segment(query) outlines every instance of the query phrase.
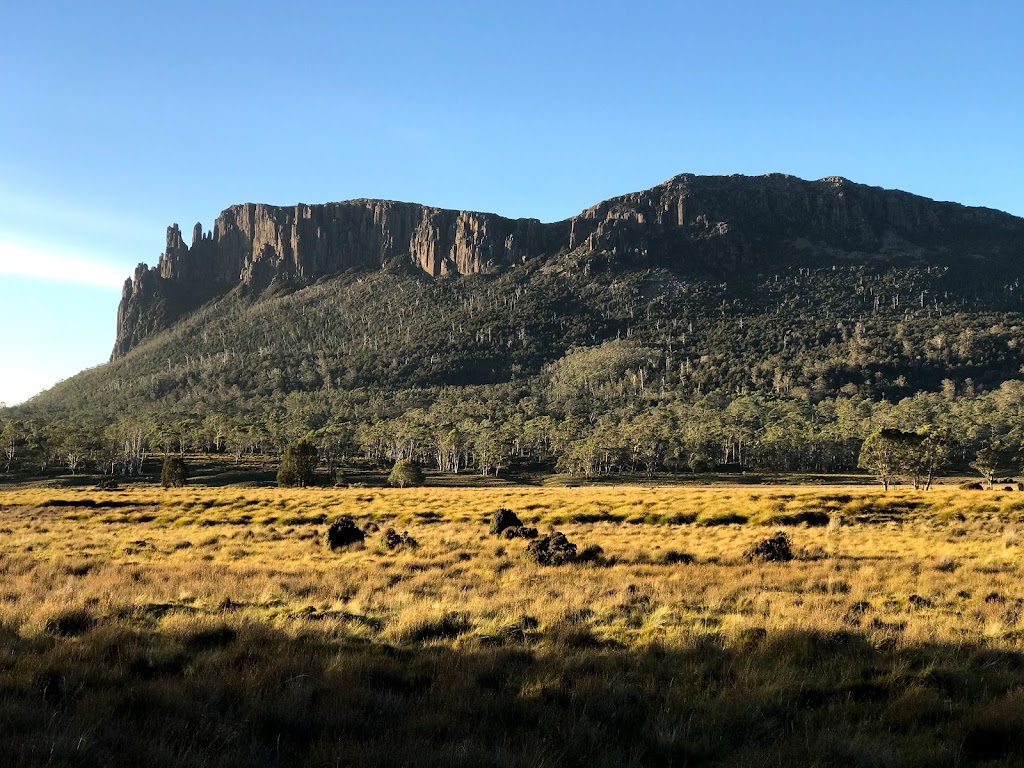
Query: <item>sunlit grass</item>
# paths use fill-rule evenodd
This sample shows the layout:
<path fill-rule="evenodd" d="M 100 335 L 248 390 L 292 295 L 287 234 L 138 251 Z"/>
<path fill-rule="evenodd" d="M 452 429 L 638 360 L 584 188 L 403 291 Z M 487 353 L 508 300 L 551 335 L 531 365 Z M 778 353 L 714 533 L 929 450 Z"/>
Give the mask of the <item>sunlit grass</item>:
<path fill-rule="evenodd" d="M 868 677 L 912 712 L 923 707 L 919 729 L 934 727 L 932 689 L 912 682 L 936 664 L 956 667 L 956 648 L 1015 654 L 1024 649 L 1024 597 L 1019 540 L 1024 494 L 937 489 L 927 492 L 846 487 L 720 486 L 701 488 L 626 486 L 566 488 L 408 489 L 164 489 L 140 486 L 121 491 L 30 489 L 0 493 L 0 630 L 11 660 L 0 671 L 0 685 L 27 692 L 48 674 L 60 676 L 70 732 L 85 725 L 89 686 L 68 694 L 71 664 L 105 664 L 104 658 L 135 658 L 114 682 L 91 682 L 112 696 L 131 677 L 184 686 L 197 668 L 244 692 L 247 655 L 262 659 L 261 642 L 296 653 L 315 647 L 300 671 L 330 681 L 334 664 L 366 663 L 415 692 L 423 653 L 445 653 L 449 664 L 490 664 L 495 649 L 517 650 L 547 670 L 541 678 L 515 671 L 516 691 L 497 688 L 505 702 L 557 702 L 562 695 L 588 696 L 553 670 L 573 659 L 590 658 L 598 688 L 611 686 L 623 697 L 631 683 L 615 654 L 633 653 L 653 670 L 662 654 L 708 654 L 691 672 L 676 668 L 671 674 L 707 676 L 705 694 L 686 681 L 684 700 L 743 711 L 737 677 L 759 701 L 789 696 L 790 683 L 819 663 L 805 645 L 851 636 L 864 644 L 831 651 L 845 660 L 841 680 Z M 487 521 L 498 507 L 510 507 L 529 525 L 562 531 L 580 547 L 598 544 L 605 554 L 600 562 L 545 569 L 524 559 L 525 542 L 488 536 Z M 361 547 L 331 552 L 323 542 L 328 523 L 342 514 L 379 527 Z M 790 533 L 798 558 L 788 563 L 749 563 L 741 555 L 751 544 L 783 527 Z M 412 533 L 420 547 L 386 550 L 378 541 L 386 526 Z M 837 699 L 835 712 L 855 734 L 873 703 L 867 699 L 845 714 Z M 736 756 L 742 748 L 730 742 L 704 744 L 705 754 Z M 301 753 L 317 764 L 333 764 L 316 750 L 327 748 L 318 741 Z M 924 671 L 900 667 L 922 653 L 935 655 Z M 962 721 L 985 696 L 956 702 Z M 738 667 L 724 673 L 713 660 L 734 653 Z M 459 706 L 447 699 L 433 703 L 455 717 Z M 377 648 L 392 649 L 387 661 L 369 661 Z M 270 690 L 248 691 L 271 707 Z M 917 754 L 930 754 L 929 739 L 922 736 Z M 216 673 L 209 659 L 219 655 L 226 666 Z M 127 643 L 143 648 L 108 657 Z"/>
<path fill-rule="evenodd" d="M 1021 523 L 1024 495 L 946 490 L 886 493 L 860 488 L 730 488 L 680 489 L 621 486 L 607 488 L 236 490 L 134 488 L 123 492 L 26 490 L 3 493 L 1 554 L 25 563 L 26 575 L 6 585 L 16 596 L 0 606 L 0 619 L 20 627 L 19 617 L 89 600 L 96 616 L 115 616 L 128 605 L 172 604 L 179 592 L 207 593 L 214 608 L 227 600 L 258 610 L 258 619 L 283 624 L 308 622 L 306 595 L 318 596 L 317 610 L 337 610 L 337 601 L 358 606 L 377 627 L 408 621 L 408 611 L 444 611 L 454 606 L 485 623 L 504 613 L 528 613 L 547 620 L 584 596 L 600 635 L 620 643 L 670 639 L 674 631 L 693 631 L 689 606 L 699 594 L 700 614 L 714 608 L 716 627 L 738 631 L 752 623 L 750 608 L 731 610 L 737 592 L 753 605 L 772 592 L 771 610 L 757 621 L 779 630 L 808 624 L 831 629 L 849 626 L 846 603 L 872 602 L 871 617 L 883 623 L 904 615 L 902 636 L 922 634 L 941 639 L 994 638 L 990 608 L 979 609 L 985 620 L 971 620 L 971 598 L 949 598 L 952 593 L 995 589 L 1017 575 L 1018 554 L 1013 525 Z M 537 569 L 520 558 L 521 543 L 488 538 L 484 522 L 499 506 L 514 509 L 526 523 L 546 529 L 557 527 L 581 545 L 600 544 L 611 567 L 578 566 L 562 570 Z M 374 543 L 355 551 L 332 553 L 322 543 L 327 524 L 341 514 L 414 531 L 422 546 L 411 552 L 383 553 Z M 788 527 L 803 557 L 785 566 L 754 566 L 741 561 L 741 552 L 770 528 Z M 646 579 L 658 586 L 650 614 L 663 608 L 656 626 L 629 627 L 616 620 L 620 592 L 630 583 Z M 911 592 L 941 596 L 944 608 L 912 609 L 903 604 Z M 544 585 L 527 599 L 504 588 L 511 579 Z M 683 552 L 695 558 L 692 565 L 668 567 L 661 562 L 665 552 Z M 346 589 L 337 594 L 325 586 L 341 572 Z M 839 581 L 850 587 L 839 599 L 825 585 Z M 286 586 L 289 579 L 303 581 L 302 601 Z M 1007 642 L 1016 643 L 1015 621 L 1006 626 Z M 60 578 L 69 567 L 85 571 Z"/>

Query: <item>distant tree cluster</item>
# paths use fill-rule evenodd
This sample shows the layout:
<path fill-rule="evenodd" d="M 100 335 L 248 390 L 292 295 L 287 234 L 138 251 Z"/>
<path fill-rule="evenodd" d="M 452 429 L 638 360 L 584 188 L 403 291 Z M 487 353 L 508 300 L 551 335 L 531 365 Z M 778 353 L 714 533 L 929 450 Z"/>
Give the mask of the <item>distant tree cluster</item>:
<path fill-rule="evenodd" d="M 892 428 L 881 428 L 872 433 L 862 444 L 857 467 L 870 471 L 881 481 L 885 489 L 901 478 L 909 479 L 915 489 L 930 488 L 934 477 L 948 465 L 953 453 L 953 440 L 948 430 L 941 428 L 924 428 L 914 433 Z"/>
<path fill-rule="evenodd" d="M 186 455 L 219 454 L 237 462 L 250 458 L 280 463 L 280 484 L 299 487 L 316 483 L 317 472 L 332 478 L 337 468 L 358 459 L 393 468 L 393 484 L 418 485 L 422 467 L 453 473 L 499 474 L 513 468 L 560 472 L 584 477 L 722 471 L 839 472 L 861 468 L 874 474 L 886 487 L 897 481 L 928 488 L 934 477 L 951 468 L 979 471 L 990 488 L 1001 474 L 1015 474 L 1024 458 L 1024 382 L 1007 382 L 992 392 L 960 396 L 950 392 L 922 393 L 893 404 L 843 396 L 817 401 L 762 395 L 709 395 L 692 402 L 657 396 L 635 403 L 567 404 L 532 389 L 530 381 L 515 385 L 406 392 L 387 398 L 363 392 L 323 403 L 317 395 L 294 394 L 266 411 L 240 415 L 169 413 L 161 417 L 123 417 L 108 425 L 74 416 L 48 420 L 8 411 L 0 418 L 0 447 L 5 475 L 92 472 L 116 477 L 138 475 L 150 455 L 165 456 L 162 480 L 170 486 L 187 482 Z"/>

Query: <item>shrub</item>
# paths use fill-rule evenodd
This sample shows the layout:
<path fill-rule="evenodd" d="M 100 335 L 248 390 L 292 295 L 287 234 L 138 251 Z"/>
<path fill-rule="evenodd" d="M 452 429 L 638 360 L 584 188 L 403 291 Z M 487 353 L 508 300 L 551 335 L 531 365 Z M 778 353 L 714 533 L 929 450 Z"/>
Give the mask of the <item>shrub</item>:
<path fill-rule="evenodd" d="M 401 488 L 419 486 L 423 484 L 425 479 L 422 471 L 418 466 L 407 460 L 400 460 L 395 462 L 388 479 L 388 484 L 394 487 Z"/>
<path fill-rule="evenodd" d="M 360 544 L 364 542 L 365 538 L 364 532 L 359 529 L 352 518 L 348 517 L 339 517 L 329 528 L 327 534 L 327 542 L 331 550 L 355 544 Z"/>
<path fill-rule="evenodd" d="M 785 562 L 793 559 L 792 544 L 790 538 L 785 532 L 779 531 L 772 537 L 760 540 L 744 552 L 744 558 L 750 561 L 775 562 Z"/>
<path fill-rule="evenodd" d="M 161 482 L 164 488 L 173 487 L 182 487 L 186 482 L 189 476 L 187 466 L 181 456 L 165 456 L 161 476 Z"/>
<path fill-rule="evenodd" d="M 576 545 L 570 542 L 562 532 L 556 532 L 532 541 L 527 547 L 525 555 L 528 559 L 538 564 L 548 566 L 556 566 L 574 562 L 577 558 L 577 550 Z"/>
<path fill-rule="evenodd" d="M 288 445 L 282 458 L 277 477 L 278 484 L 282 487 L 305 487 L 313 484 L 315 479 L 315 472 L 318 462 L 318 451 L 314 445 L 306 441 L 300 441 Z"/>
<path fill-rule="evenodd" d="M 692 564 L 695 559 L 693 555 L 676 550 L 667 550 L 660 556 L 660 562 L 667 564 Z"/>
<path fill-rule="evenodd" d="M 492 518 L 489 531 L 491 535 L 501 535 L 506 529 L 513 528 L 519 528 L 523 527 L 522 522 L 512 510 L 502 507 L 495 512 Z"/>
<path fill-rule="evenodd" d="M 416 549 L 419 545 L 417 541 L 406 532 L 399 534 L 392 528 L 388 528 L 381 537 L 380 544 L 383 549 L 390 550 L 394 550 L 401 547 L 407 547 L 411 549 Z"/>

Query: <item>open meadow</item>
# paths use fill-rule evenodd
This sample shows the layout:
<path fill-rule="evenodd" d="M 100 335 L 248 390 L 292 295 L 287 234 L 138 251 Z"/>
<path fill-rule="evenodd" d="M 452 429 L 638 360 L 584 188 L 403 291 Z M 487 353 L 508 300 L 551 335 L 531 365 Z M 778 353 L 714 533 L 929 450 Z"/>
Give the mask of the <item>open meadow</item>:
<path fill-rule="evenodd" d="M 894 766 L 1021 765 L 1024 761 L 1024 492 L 936 489 L 926 492 L 847 486 L 754 486 L 658 487 L 612 485 L 596 487 L 269 489 L 136 486 L 125 490 L 12 489 L 0 492 L 0 750 L 7 766 L 398 766 Z M 543 534 L 560 530 L 587 555 L 583 562 L 548 567 L 526 559 L 527 540 L 490 535 L 488 524 L 502 506 Z M 364 545 L 331 550 L 325 542 L 328 525 L 342 515 L 369 529 Z M 752 544 L 781 530 L 792 542 L 794 560 L 770 562 L 743 557 Z M 389 527 L 416 540 L 390 548 L 381 540 Z"/>

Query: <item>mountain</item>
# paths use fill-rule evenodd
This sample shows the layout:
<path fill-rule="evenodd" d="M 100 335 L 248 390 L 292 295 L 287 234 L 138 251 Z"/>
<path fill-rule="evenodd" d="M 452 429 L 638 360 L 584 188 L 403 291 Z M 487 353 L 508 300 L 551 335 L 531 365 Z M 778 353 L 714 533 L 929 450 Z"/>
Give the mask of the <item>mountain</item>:
<path fill-rule="evenodd" d="M 493 214 L 445 210 L 413 204 L 375 200 L 283 207 L 255 204 L 236 205 L 222 212 L 209 233 L 196 224 L 188 247 L 176 223 L 167 229 L 166 248 L 155 268 L 141 264 L 123 288 L 113 360 L 211 300 L 237 289 L 251 295 L 275 285 L 295 289 L 352 269 L 376 269 L 391 261 L 404 261 L 433 278 L 489 274 L 537 260 L 552 262 L 560 256 L 562 265 L 598 263 L 632 269 L 660 267 L 680 276 L 732 278 L 799 265 L 808 267 L 864 265 L 923 266 L 954 270 L 957 278 L 982 271 L 994 278 L 1019 271 L 1024 253 L 1024 221 L 997 211 L 936 202 L 909 194 L 864 186 L 836 177 L 809 182 L 785 175 L 712 177 L 681 175 L 649 190 L 605 201 L 566 221 L 545 224 L 533 219 L 510 220 Z M 958 279 L 946 282 L 951 288 L 963 288 Z"/>
<path fill-rule="evenodd" d="M 362 423 L 445 397 L 512 403 L 557 416 L 617 408 L 754 395 L 815 403 L 841 397 L 896 400 L 920 391 L 982 392 L 1019 378 L 1024 364 L 1022 274 L 1024 270 L 1024 220 L 998 211 L 940 202 L 835 178 L 807 181 L 785 175 L 710 177 L 681 175 L 651 189 L 602 202 L 567 220 L 553 223 L 371 200 L 288 207 L 249 204 L 227 208 L 207 233 L 197 224 L 187 247 L 177 224 L 168 229 L 166 250 L 155 268 L 140 265 L 124 287 L 111 362 L 73 377 L 34 399 L 27 410 L 44 416 L 86 414 L 103 423 L 126 413 L 248 413 L 260 421 L 270 413 L 305 409 Z"/>

